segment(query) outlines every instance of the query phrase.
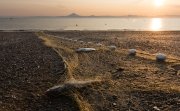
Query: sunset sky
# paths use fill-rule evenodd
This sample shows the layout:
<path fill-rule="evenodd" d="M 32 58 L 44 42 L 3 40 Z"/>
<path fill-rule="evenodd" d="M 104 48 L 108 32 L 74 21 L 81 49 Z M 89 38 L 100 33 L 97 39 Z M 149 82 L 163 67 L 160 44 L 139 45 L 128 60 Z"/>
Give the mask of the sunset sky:
<path fill-rule="evenodd" d="M 180 15 L 180 0 L 0 0 L 0 16 L 58 16 L 67 15 L 71 13 L 75 13 L 86 16 L 87 15 L 108 16 L 106 15 L 113 16 L 134 15 L 152 16 L 167 15 Z"/>

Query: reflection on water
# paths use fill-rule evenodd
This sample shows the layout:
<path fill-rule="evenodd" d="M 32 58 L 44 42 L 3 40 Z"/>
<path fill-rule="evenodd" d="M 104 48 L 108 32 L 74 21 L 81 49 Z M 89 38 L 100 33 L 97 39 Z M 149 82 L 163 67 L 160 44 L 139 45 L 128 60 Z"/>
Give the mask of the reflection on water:
<path fill-rule="evenodd" d="M 1 18 L 0 16 L 0 30 L 143 30 L 154 31 L 169 30 L 167 31 L 174 30 L 180 30 L 180 18 L 132 18 L 125 18 L 119 17 L 121 18 L 113 17 L 78 17 L 73 18 L 67 17 L 30 17 L 22 18 L 24 17 L 10 19 L 6 18 Z"/>
<path fill-rule="evenodd" d="M 159 31 L 162 27 L 162 19 L 160 18 L 153 18 L 151 22 L 151 30 L 154 31 Z"/>

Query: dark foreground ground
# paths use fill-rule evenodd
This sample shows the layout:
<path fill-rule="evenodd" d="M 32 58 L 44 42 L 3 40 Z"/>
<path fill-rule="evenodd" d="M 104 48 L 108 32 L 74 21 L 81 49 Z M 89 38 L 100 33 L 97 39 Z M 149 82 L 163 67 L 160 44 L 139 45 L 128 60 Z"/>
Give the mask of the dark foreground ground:
<path fill-rule="evenodd" d="M 95 111 L 159 111 L 157 110 L 168 111 L 180 111 L 180 55 L 180 32 L 118 32 L 110 31 L 106 32 L 94 31 L 65 31 L 63 32 L 47 32 L 38 34 L 27 32 L 0 32 L 0 102 L 0 111 L 74 111 L 78 110 Z M 77 81 L 99 80 L 104 82 L 75 90 L 71 92 L 71 96 L 63 95 L 54 98 L 50 98 L 45 95 L 45 91 L 52 86 L 59 84 L 63 84 L 68 77 L 63 60 L 65 60 L 71 74 Z M 165 53 L 169 57 L 175 60 L 168 59 L 166 63 L 157 63 L 153 54 L 158 53 L 158 52 Z M 97 51 L 89 53 L 76 53 L 74 50 L 81 47 L 92 47 L 98 49 Z M 136 57 L 130 57 L 127 53 L 129 48 L 135 48 L 139 51 Z M 108 45 L 116 45 L 117 49 L 114 51 L 109 50 Z M 104 44 L 102 46 L 96 45 L 98 43 Z M 40 37 L 39 39 L 36 35 Z"/>
<path fill-rule="evenodd" d="M 74 110 L 78 110 L 75 104 L 77 104 L 70 98 L 66 97 L 62 97 L 58 99 L 52 99 L 54 100 L 48 98 L 44 95 L 46 90 L 51 87 L 55 84 L 60 83 L 64 81 L 64 64 L 62 60 L 55 51 L 48 47 L 44 45 L 40 39 L 34 33 L 24 32 L 0 32 L 0 111 L 59 111 Z"/>

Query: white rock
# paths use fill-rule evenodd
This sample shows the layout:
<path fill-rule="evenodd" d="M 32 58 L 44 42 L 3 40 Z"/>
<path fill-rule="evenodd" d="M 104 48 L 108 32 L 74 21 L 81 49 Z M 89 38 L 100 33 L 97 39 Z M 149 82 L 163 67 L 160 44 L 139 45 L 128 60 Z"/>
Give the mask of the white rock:
<path fill-rule="evenodd" d="M 102 46 L 104 44 L 98 43 L 97 44 L 98 46 Z"/>
<path fill-rule="evenodd" d="M 156 61 L 161 62 L 165 62 L 166 60 L 166 55 L 161 53 L 158 53 L 156 56 Z"/>
<path fill-rule="evenodd" d="M 78 42 L 83 43 L 85 41 L 80 41 Z"/>
<path fill-rule="evenodd" d="M 68 38 L 65 40 L 71 41 L 73 40 Z"/>
<path fill-rule="evenodd" d="M 134 56 L 135 56 L 137 52 L 136 49 L 130 49 L 129 51 L 129 55 Z"/>
<path fill-rule="evenodd" d="M 153 107 L 153 108 L 158 111 L 160 111 L 160 109 L 156 106 Z"/>
<path fill-rule="evenodd" d="M 113 45 L 112 46 L 108 46 L 109 49 L 111 50 L 115 50 L 117 47 Z"/>
<path fill-rule="evenodd" d="M 80 52 L 88 52 L 95 51 L 97 49 L 93 48 L 80 48 L 75 51 Z"/>
<path fill-rule="evenodd" d="M 112 104 L 115 106 L 118 104 L 114 103 Z"/>
<path fill-rule="evenodd" d="M 88 44 L 92 44 L 92 42 L 88 42 Z"/>

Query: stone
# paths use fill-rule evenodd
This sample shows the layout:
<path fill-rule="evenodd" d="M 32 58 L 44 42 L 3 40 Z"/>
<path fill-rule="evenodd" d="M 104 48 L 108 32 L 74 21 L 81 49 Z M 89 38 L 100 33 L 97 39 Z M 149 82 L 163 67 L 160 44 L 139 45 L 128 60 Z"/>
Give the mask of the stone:
<path fill-rule="evenodd" d="M 180 70 L 178 71 L 177 72 L 177 76 L 180 76 Z"/>
<path fill-rule="evenodd" d="M 132 56 L 136 56 L 137 51 L 135 50 L 137 49 L 130 49 L 129 51 L 129 55 Z"/>
<path fill-rule="evenodd" d="M 92 44 L 92 42 L 88 42 L 88 44 Z"/>
<path fill-rule="evenodd" d="M 97 46 L 102 46 L 102 44 L 101 43 L 97 43 Z"/>
<path fill-rule="evenodd" d="M 109 48 L 109 49 L 114 51 L 115 49 L 116 51 L 117 47 L 113 45 L 107 47 Z"/>
<path fill-rule="evenodd" d="M 94 48 L 80 48 L 75 51 L 77 52 L 89 52 L 96 51 L 96 49 Z"/>
<path fill-rule="evenodd" d="M 113 102 L 113 106 L 116 106 L 118 104 L 114 103 Z"/>
<path fill-rule="evenodd" d="M 159 62 L 165 62 L 166 60 L 166 55 L 161 53 L 158 53 L 156 56 L 156 61 Z"/>
<path fill-rule="evenodd" d="M 85 41 L 80 41 L 78 42 L 83 43 Z"/>
<path fill-rule="evenodd" d="M 160 109 L 156 106 L 153 107 L 153 109 L 157 110 L 155 111 L 160 111 Z"/>

